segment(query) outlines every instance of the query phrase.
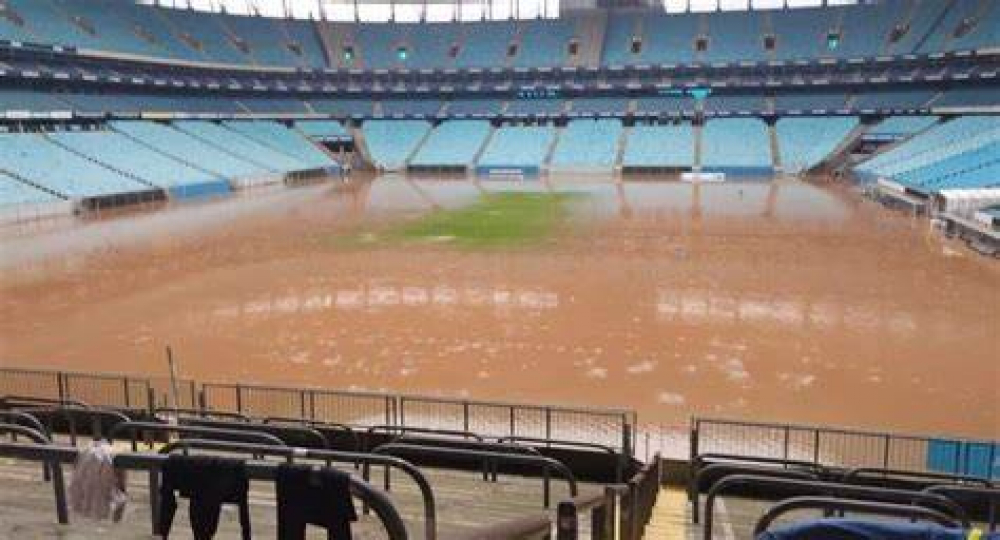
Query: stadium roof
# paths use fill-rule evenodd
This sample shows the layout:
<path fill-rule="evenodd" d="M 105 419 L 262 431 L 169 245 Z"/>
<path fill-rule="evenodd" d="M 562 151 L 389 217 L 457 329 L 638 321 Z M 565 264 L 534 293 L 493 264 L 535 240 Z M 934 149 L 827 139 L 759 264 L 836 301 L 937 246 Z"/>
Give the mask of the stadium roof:
<path fill-rule="evenodd" d="M 140 0 L 141 3 L 157 3 L 162 6 L 182 8 L 189 7 L 200 10 L 217 11 L 223 8 L 231 14 L 257 14 L 269 16 L 289 16 L 301 18 L 319 18 L 321 11 L 328 20 L 395 21 L 401 22 L 425 20 L 433 21 L 497 19 L 518 18 L 559 17 L 561 0 Z M 785 7 L 808 7 L 857 3 L 859 0 L 640 0 L 639 3 L 660 4 L 669 12 L 763 9 L 779 9 Z M 572 0 L 566 4 L 576 6 L 596 4 L 595 0 Z"/>

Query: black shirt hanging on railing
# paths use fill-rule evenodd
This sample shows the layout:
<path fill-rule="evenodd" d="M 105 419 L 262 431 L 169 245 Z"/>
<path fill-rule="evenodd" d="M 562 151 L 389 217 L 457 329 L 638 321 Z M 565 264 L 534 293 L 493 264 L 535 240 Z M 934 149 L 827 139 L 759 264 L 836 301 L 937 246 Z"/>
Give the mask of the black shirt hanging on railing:
<path fill-rule="evenodd" d="M 316 525 L 327 529 L 329 540 L 351 540 L 351 523 L 357 519 L 350 492 L 350 479 L 347 473 L 331 468 L 313 468 L 304 465 L 284 464 L 278 467 L 276 474 L 276 486 L 278 521 L 278 540 L 304 540 L 306 524 Z"/>
<path fill-rule="evenodd" d="M 164 538 L 168 537 L 177 506 L 175 491 L 190 500 L 189 510 L 190 522 L 195 540 L 210 540 L 216 534 L 222 503 L 233 503 L 238 505 L 243 540 L 251 540 L 248 500 L 249 481 L 244 462 L 236 459 L 201 456 L 170 455 L 162 469 L 161 497 L 159 531 Z"/>

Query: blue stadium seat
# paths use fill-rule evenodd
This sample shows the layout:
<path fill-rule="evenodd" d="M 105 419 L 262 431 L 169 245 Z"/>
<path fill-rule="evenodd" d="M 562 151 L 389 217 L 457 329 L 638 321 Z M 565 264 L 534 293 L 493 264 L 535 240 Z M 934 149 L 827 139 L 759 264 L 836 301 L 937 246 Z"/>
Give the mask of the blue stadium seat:
<path fill-rule="evenodd" d="M 478 162 L 479 167 L 519 167 L 538 168 L 542 166 L 551 145 L 555 137 L 555 129 L 550 126 L 504 126 L 497 129 Z"/>
<path fill-rule="evenodd" d="M 377 166 L 389 170 L 399 169 L 405 166 L 407 161 L 430 129 L 429 123 L 422 120 L 372 120 L 364 123 L 362 129 L 367 147 L 372 159 Z"/>
<path fill-rule="evenodd" d="M 694 134 L 690 124 L 680 124 L 676 125 L 636 125 L 628 132 L 622 163 L 623 167 L 668 168 L 691 168 L 694 164 Z"/>
<path fill-rule="evenodd" d="M 710 120 L 704 127 L 702 133 L 702 145 L 701 164 L 704 169 L 737 174 L 765 174 L 773 171 L 773 164 L 771 156 L 770 141 L 765 124 L 758 119 L 729 118 Z"/>
<path fill-rule="evenodd" d="M 570 121 L 563 130 L 553 153 L 551 161 L 552 167 L 610 171 L 615 165 L 618 142 L 622 132 L 622 123 L 616 119 L 580 119 Z"/>
<path fill-rule="evenodd" d="M 826 159 L 858 124 L 858 119 L 854 117 L 811 117 L 809 118 L 785 118 L 778 121 L 776 126 L 782 166 L 787 171 L 811 169 Z"/>
<path fill-rule="evenodd" d="M 490 131 L 490 126 L 487 121 L 477 120 L 455 120 L 443 122 L 435 128 L 421 147 L 411 161 L 411 165 L 432 167 L 439 166 L 471 166 L 477 153 L 482 147 Z"/>

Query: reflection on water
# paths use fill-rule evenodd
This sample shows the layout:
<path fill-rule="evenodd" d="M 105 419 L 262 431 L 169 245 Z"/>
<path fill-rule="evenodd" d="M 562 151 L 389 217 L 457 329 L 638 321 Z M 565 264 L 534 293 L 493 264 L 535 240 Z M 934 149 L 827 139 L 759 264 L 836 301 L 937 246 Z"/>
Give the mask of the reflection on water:
<path fill-rule="evenodd" d="M 492 288 L 471 286 L 459 288 L 443 285 L 430 287 L 414 286 L 392 286 L 371 284 L 371 285 L 325 292 L 321 291 L 253 299 L 239 305 L 222 307 L 214 310 L 213 315 L 217 317 L 227 317 L 304 314 L 332 310 L 373 310 L 396 307 L 409 308 L 438 307 L 490 307 L 500 309 L 550 310 L 559 307 L 559 294 L 550 291 L 538 290 Z"/>
<path fill-rule="evenodd" d="M 727 294 L 698 290 L 679 291 L 661 288 L 657 293 L 656 313 L 661 320 L 678 321 L 695 324 L 718 323 L 776 324 L 801 330 L 813 329 L 824 330 L 844 328 L 854 331 L 887 332 L 901 336 L 913 335 L 917 329 L 916 321 L 910 313 L 899 311 L 889 311 L 875 303 L 855 305 L 829 301 L 809 301 L 802 299 L 775 297 L 738 298 Z"/>

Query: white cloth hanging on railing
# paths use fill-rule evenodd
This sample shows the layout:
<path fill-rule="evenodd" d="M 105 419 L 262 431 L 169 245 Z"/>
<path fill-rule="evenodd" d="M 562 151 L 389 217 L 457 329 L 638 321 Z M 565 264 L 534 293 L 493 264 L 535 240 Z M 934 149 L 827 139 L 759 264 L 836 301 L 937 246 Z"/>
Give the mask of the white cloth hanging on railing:
<path fill-rule="evenodd" d="M 115 522 L 120 521 L 127 501 L 125 490 L 125 472 L 115 469 L 113 462 L 114 449 L 107 441 L 95 441 L 80 451 L 76 460 L 69 490 L 69 500 L 71 509 L 79 515 L 90 518 L 103 520 L 111 518 Z"/>

